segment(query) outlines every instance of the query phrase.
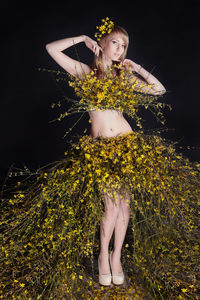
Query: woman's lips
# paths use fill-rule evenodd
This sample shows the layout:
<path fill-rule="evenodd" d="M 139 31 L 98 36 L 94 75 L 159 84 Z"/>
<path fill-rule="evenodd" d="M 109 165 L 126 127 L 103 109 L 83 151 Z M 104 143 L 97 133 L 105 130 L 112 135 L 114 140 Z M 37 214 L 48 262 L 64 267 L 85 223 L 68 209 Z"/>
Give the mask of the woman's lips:
<path fill-rule="evenodd" d="M 114 56 L 116 59 L 120 57 L 120 54 L 115 53 Z"/>

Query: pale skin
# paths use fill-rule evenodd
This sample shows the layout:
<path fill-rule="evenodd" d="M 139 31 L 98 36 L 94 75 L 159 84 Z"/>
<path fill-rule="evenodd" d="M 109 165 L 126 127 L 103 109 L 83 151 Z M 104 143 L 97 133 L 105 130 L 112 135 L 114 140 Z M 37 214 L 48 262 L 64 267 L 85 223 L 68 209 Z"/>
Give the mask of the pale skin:
<path fill-rule="evenodd" d="M 100 274 L 106 274 L 110 273 L 110 269 L 108 257 L 109 244 L 113 233 L 114 233 L 114 245 L 112 257 L 112 272 L 117 273 L 122 271 L 121 260 L 121 251 L 125 237 L 129 221 L 130 213 L 130 208 L 129 203 L 130 197 L 127 192 L 126 198 L 125 196 L 114 204 L 111 199 L 110 195 L 104 194 L 105 211 L 101 221 L 100 230 L 100 251 L 98 261 L 99 270 Z M 102 52 L 102 61 L 104 69 L 112 65 L 113 61 L 119 61 L 125 49 L 125 43 L 121 34 L 117 33 L 109 35 L 103 50 L 96 41 L 85 35 L 57 40 L 47 44 L 46 49 L 52 58 L 66 71 L 72 75 L 80 78 L 84 73 L 87 74 L 93 70 L 86 64 L 73 59 L 66 55 L 62 51 L 78 43 L 83 42 L 95 55 L 99 56 L 99 53 Z M 112 137 L 133 131 L 131 127 L 122 115 L 123 114 L 113 110 L 107 110 L 103 111 L 90 111 L 89 113 L 92 121 L 91 130 L 91 136 L 96 137 L 100 135 L 104 137 Z M 166 91 L 165 87 L 151 74 L 138 64 L 129 59 L 124 59 L 121 63 L 121 67 L 124 68 L 128 67 L 139 74 L 145 79 L 143 81 L 137 78 L 139 84 L 142 83 L 146 86 L 140 90 L 155 95 L 163 95 Z M 154 87 L 147 87 L 150 83 Z"/>

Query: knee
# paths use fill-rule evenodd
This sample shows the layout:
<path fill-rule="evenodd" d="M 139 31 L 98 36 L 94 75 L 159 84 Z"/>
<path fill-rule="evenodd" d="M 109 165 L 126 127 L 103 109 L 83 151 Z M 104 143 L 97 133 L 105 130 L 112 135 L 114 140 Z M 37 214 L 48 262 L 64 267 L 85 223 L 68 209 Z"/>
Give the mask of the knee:
<path fill-rule="evenodd" d="M 128 199 L 123 199 L 122 201 L 121 199 L 120 206 L 121 210 L 122 209 L 124 214 L 129 215 L 130 213 L 130 202 L 129 204 L 130 200 Z"/>
<path fill-rule="evenodd" d="M 111 217 L 116 217 L 119 213 L 120 208 L 120 204 L 118 200 L 117 202 L 111 202 L 105 206 L 105 210 L 106 214 L 110 216 Z"/>

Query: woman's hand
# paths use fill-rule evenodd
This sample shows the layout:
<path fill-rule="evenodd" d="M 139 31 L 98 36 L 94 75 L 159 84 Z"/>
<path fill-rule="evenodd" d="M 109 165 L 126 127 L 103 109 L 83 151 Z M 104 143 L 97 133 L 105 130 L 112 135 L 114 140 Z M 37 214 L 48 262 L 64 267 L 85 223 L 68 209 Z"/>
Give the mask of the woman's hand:
<path fill-rule="evenodd" d="M 129 59 L 124 59 L 124 62 L 123 60 L 121 64 L 122 68 L 122 69 L 126 68 L 131 70 L 132 71 L 139 73 L 139 71 L 141 68 L 142 67 L 138 64 L 137 64 L 131 60 Z"/>
<path fill-rule="evenodd" d="M 98 44 L 98 43 L 90 38 L 91 37 L 85 36 L 84 39 L 85 45 L 93 52 L 94 52 L 95 55 L 99 56 L 100 51 L 104 52 L 103 51 L 102 49 Z"/>

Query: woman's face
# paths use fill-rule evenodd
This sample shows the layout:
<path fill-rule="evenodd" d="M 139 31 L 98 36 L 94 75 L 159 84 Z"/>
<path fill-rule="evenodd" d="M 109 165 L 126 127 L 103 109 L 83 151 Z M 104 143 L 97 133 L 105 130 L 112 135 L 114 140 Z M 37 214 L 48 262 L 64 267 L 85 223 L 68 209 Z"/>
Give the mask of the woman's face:
<path fill-rule="evenodd" d="M 124 52 L 126 47 L 126 45 L 123 39 L 122 40 L 122 36 L 123 35 L 115 33 L 117 34 L 109 35 L 106 41 L 105 46 L 103 50 L 104 54 L 113 61 L 119 61 L 121 56 Z"/>

